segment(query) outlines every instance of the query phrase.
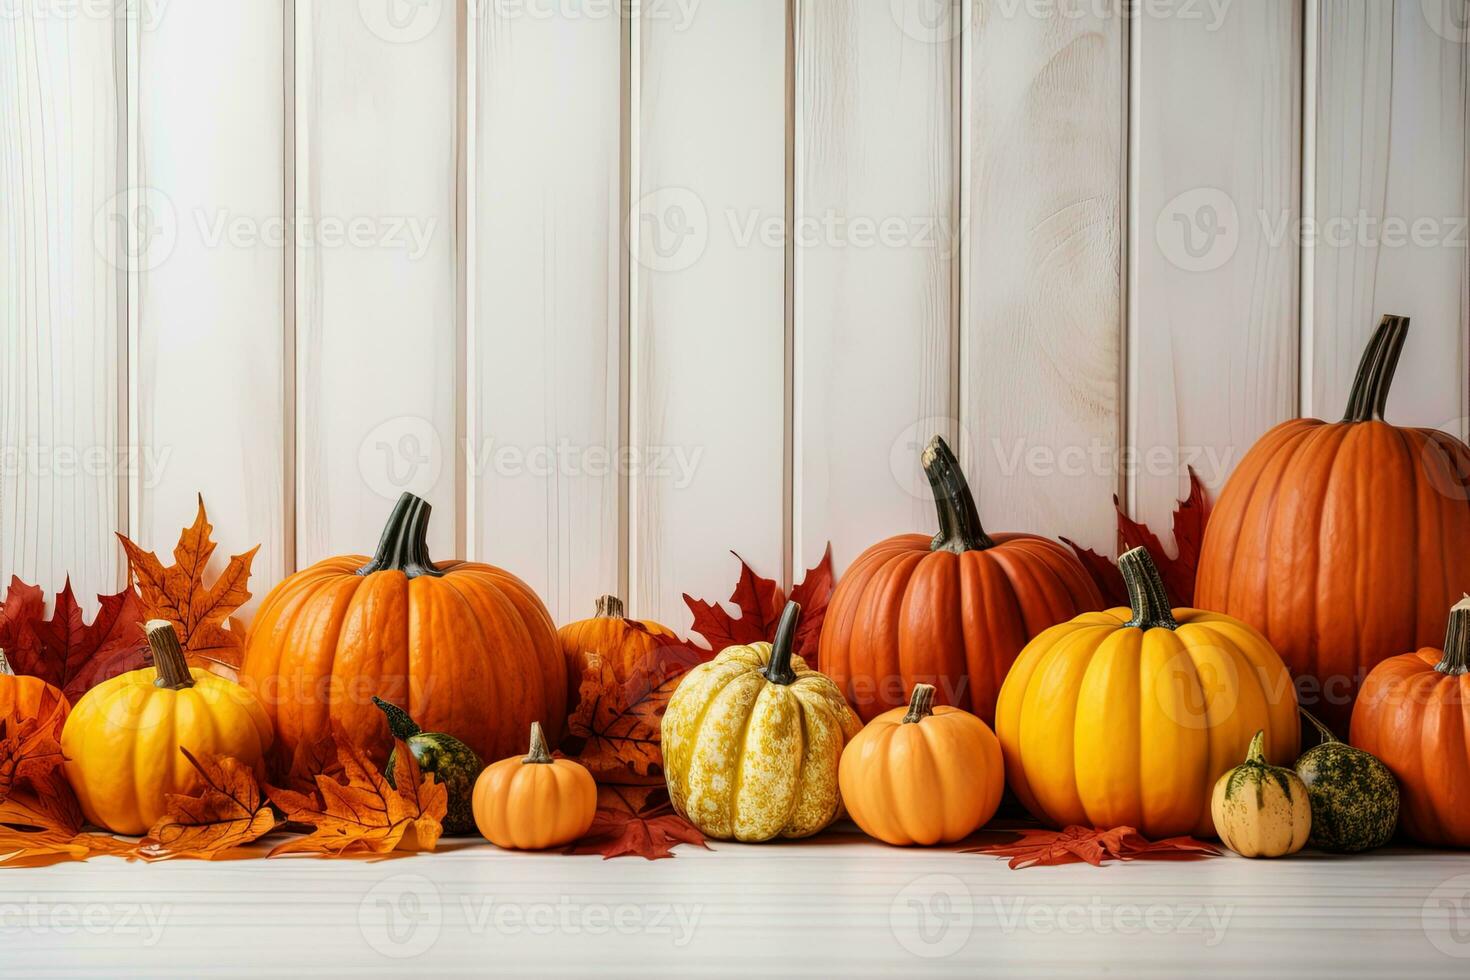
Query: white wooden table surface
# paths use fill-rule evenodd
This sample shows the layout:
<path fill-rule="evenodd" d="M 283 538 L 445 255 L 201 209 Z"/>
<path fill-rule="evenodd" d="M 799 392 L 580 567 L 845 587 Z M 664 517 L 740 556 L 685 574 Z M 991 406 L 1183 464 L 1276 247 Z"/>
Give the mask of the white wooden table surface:
<path fill-rule="evenodd" d="M 1394 848 L 1351 859 L 1312 854 L 1271 862 L 1225 857 L 1201 861 L 1009 870 L 1001 859 L 944 851 L 898 850 L 840 832 L 807 843 L 771 846 L 716 845 L 717 852 L 681 847 L 675 859 L 656 861 L 506 853 L 483 844 L 453 845 L 437 854 L 385 861 L 258 860 L 130 865 L 116 859 L 0 873 L 0 974 L 7 976 L 432 976 L 466 974 L 609 976 L 770 974 L 827 976 L 928 974 L 1162 977 L 1238 976 L 1252 969 L 1262 976 L 1470 976 L 1470 855 Z"/>

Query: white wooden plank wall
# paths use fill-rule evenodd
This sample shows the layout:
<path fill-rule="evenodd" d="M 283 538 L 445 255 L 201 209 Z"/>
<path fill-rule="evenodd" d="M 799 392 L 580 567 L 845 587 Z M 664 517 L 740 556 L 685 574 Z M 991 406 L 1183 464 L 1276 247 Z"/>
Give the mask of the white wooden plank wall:
<path fill-rule="evenodd" d="M 1107 551 L 1114 543 L 1111 495 L 1162 528 L 1191 463 L 1214 489 L 1262 430 L 1298 412 L 1338 416 L 1365 337 L 1384 312 L 1409 313 L 1416 323 L 1390 410 L 1395 419 L 1466 432 L 1470 380 L 1470 248 L 1466 248 L 1470 0 L 1255 0 L 1117 8 L 1004 0 L 646 0 L 632 16 L 615 4 L 274 0 L 257 4 L 129 3 L 133 16 L 54 17 L 57 0 L 23 0 L 0 24 L 0 434 L 0 570 L 58 589 L 67 570 L 87 596 L 121 583 L 114 527 L 165 550 L 203 491 L 226 553 L 262 541 L 256 591 L 325 554 L 370 549 L 393 496 L 410 488 L 435 502 L 434 553 L 492 560 L 528 578 L 562 622 L 587 613 L 597 593 L 621 591 L 636 613 L 687 626 L 681 594 L 725 595 L 736 572 L 730 548 L 789 585 L 831 540 L 839 569 L 878 537 L 932 526 L 916 451 L 936 431 L 957 440 L 991 529 L 1061 533 Z M 79 449 L 125 457 L 131 443 L 139 465 L 57 469 Z"/>

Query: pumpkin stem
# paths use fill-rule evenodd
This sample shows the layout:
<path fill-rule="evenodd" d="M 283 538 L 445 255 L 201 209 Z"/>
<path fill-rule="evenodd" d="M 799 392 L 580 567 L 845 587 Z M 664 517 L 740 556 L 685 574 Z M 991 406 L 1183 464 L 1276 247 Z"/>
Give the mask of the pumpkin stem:
<path fill-rule="evenodd" d="M 357 570 L 356 575 L 365 576 L 384 570 L 398 570 L 410 578 L 422 576 L 442 577 L 444 573 L 435 567 L 429 556 L 427 545 L 427 531 L 432 507 L 428 502 L 406 491 L 399 499 L 386 524 L 377 549 L 371 561 Z"/>
<path fill-rule="evenodd" d="M 1321 740 L 1320 744 L 1336 743 L 1338 740 L 1332 730 L 1309 711 L 1304 708 L 1299 707 L 1299 712 L 1309 723 L 1315 729 Z"/>
<path fill-rule="evenodd" d="M 0 676 L 15 676 L 14 671 L 10 664 L 3 648 L 0 648 Z"/>
<path fill-rule="evenodd" d="M 1157 567 L 1145 548 L 1140 547 L 1127 552 L 1117 560 L 1126 585 L 1133 617 L 1125 626 L 1145 629 L 1162 628 L 1172 630 L 1178 629 L 1178 624 L 1173 615 L 1167 591 Z"/>
<path fill-rule="evenodd" d="M 607 618 L 620 619 L 625 617 L 625 607 L 623 602 L 619 597 L 612 595 L 604 595 L 597 598 L 595 605 L 595 618 Z"/>
<path fill-rule="evenodd" d="M 1443 650 L 1445 655 L 1435 669 L 1441 673 L 1452 676 L 1458 676 L 1470 673 L 1470 595 L 1466 595 L 1450 612 Z"/>
<path fill-rule="evenodd" d="M 421 733 L 422 729 L 412 718 L 407 711 L 396 705 L 375 696 L 371 700 L 386 716 L 390 731 L 394 738 L 405 742 Z"/>
<path fill-rule="evenodd" d="M 802 608 L 798 602 L 788 601 L 779 620 L 768 664 L 761 673 L 769 682 L 782 685 L 789 685 L 795 682 L 797 677 L 791 665 L 795 636 Z"/>
<path fill-rule="evenodd" d="M 529 752 L 522 760 L 522 764 L 551 764 L 554 760 L 548 748 L 540 723 L 533 721 L 531 727 Z"/>
<path fill-rule="evenodd" d="M 1264 753 L 1264 730 L 1259 730 L 1253 738 L 1249 746 L 1246 761 L 1248 763 L 1264 765 L 1266 761 Z"/>
<path fill-rule="evenodd" d="M 1404 316 L 1386 315 L 1370 341 L 1362 360 L 1352 388 L 1344 422 L 1382 421 L 1389 393 L 1410 325 L 1410 318 Z"/>
<path fill-rule="evenodd" d="M 153 686 L 174 690 L 181 690 L 194 687 L 195 682 L 171 620 L 155 619 L 145 623 L 145 631 L 157 672 L 157 677 Z"/>
<path fill-rule="evenodd" d="M 917 723 L 932 715 L 933 704 L 936 691 L 935 686 L 921 683 L 915 685 L 911 697 L 908 710 L 901 721 L 905 724 Z"/>
<path fill-rule="evenodd" d="M 955 554 L 992 548 L 996 543 L 983 530 L 971 491 L 955 456 L 941 436 L 936 435 L 924 450 L 921 462 L 934 494 L 940 529 L 931 542 L 931 551 L 948 551 Z"/>

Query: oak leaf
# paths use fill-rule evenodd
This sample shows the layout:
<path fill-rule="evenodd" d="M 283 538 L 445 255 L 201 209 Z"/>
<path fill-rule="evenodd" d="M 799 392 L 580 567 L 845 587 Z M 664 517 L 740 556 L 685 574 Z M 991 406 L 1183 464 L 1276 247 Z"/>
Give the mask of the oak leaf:
<path fill-rule="evenodd" d="M 740 610 L 740 617 L 732 617 L 721 604 L 695 599 L 686 593 L 682 596 L 694 619 L 691 631 L 700 634 L 716 652 L 729 646 L 772 641 L 787 597 L 776 581 L 760 577 L 737 553 L 731 552 L 740 562 L 740 573 L 729 602 Z M 803 610 L 794 643 L 794 651 L 814 665 L 818 650 L 821 627 L 834 585 L 830 544 L 818 565 L 808 571 L 802 582 L 793 588 L 790 598 L 802 604 Z"/>
<path fill-rule="evenodd" d="M 87 623 L 68 579 L 56 599 L 54 612 L 50 619 L 44 618 L 44 595 L 39 587 L 31 586 L 13 577 L 0 612 L 0 643 L 15 673 L 36 676 L 60 689 L 73 704 L 92 687 L 119 674 L 145 667 L 149 661 L 148 647 L 141 625 L 146 616 L 132 583 L 116 595 L 99 596 L 100 609 L 91 623 Z"/>
<path fill-rule="evenodd" d="M 683 843 L 708 848 L 702 833 L 674 810 L 666 790 L 660 787 L 599 785 L 597 811 L 587 834 L 566 849 L 565 854 L 601 854 L 604 859 L 627 856 L 638 856 L 650 860 L 673 857 L 673 848 Z"/>
<path fill-rule="evenodd" d="M 207 754 L 198 758 L 182 747 L 181 751 L 200 776 L 201 787 L 195 795 L 168 795 L 167 812 L 150 830 L 138 847 L 139 856 L 151 861 L 183 857 L 210 860 L 220 857 L 271 832 L 276 826 L 275 814 L 263 798 L 252 769 L 234 758 Z"/>
<path fill-rule="evenodd" d="M 175 564 L 166 568 L 154 553 L 146 551 L 121 533 L 117 535 L 126 553 L 131 571 L 137 581 L 146 618 L 166 619 L 173 623 L 190 664 L 206 668 L 234 680 L 243 657 L 243 629 L 230 615 L 252 597 L 247 588 L 251 565 L 259 546 L 233 556 L 211 586 L 204 585 L 206 569 L 216 547 L 201 494 L 194 524 L 183 530 L 173 553 Z"/>
<path fill-rule="evenodd" d="M 1110 860 L 1126 861 L 1142 859 L 1188 860 L 1220 855 L 1220 850 L 1213 845 L 1188 837 L 1178 837 L 1152 842 L 1130 826 L 1101 830 L 1071 825 L 1063 830 L 1024 829 L 1015 832 L 1020 839 L 965 848 L 964 852 L 1010 857 L 1009 866 L 1012 870 L 1036 866 L 1050 866 L 1084 862 L 1097 867 Z"/>

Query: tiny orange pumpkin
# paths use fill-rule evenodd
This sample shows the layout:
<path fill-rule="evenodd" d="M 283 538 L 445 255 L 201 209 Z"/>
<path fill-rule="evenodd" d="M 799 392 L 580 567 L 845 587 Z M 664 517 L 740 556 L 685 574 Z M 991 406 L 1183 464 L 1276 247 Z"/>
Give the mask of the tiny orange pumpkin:
<path fill-rule="evenodd" d="M 612 595 L 603 595 L 596 600 L 594 617 L 562 626 L 557 633 L 566 662 L 569 712 L 575 708 L 579 700 L 580 688 L 591 654 L 620 667 L 634 667 L 648 654 L 663 643 L 677 639 L 672 630 L 654 621 L 627 619 L 622 599 Z"/>
<path fill-rule="evenodd" d="M 0 718 L 16 724 L 35 719 L 54 719 L 54 734 L 59 737 L 65 720 L 70 710 L 70 704 L 60 690 L 40 678 L 14 673 L 3 650 L 0 650 Z"/>
<path fill-rule="evenodd" d="M 530 751 L 525 757 L 504 758 L 482 771 L 474 786 L 472 804 L 475 822 L 482 835 L 502 849 L 539 850 L 567 844 L 584 836 L 591 825 L 597 808 L 597 787 L 588 769 L 570 759 L 554 759 L 548 749 L 539 722 L 531 723 Z"/>

